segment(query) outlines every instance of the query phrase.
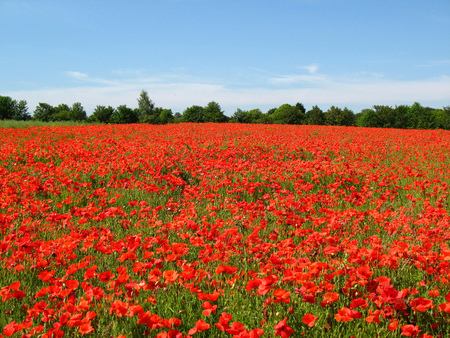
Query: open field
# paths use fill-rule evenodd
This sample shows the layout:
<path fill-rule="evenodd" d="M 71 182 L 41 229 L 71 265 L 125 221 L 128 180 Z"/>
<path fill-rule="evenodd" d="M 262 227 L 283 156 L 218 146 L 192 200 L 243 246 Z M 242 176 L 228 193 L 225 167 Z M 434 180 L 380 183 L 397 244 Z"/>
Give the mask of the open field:
<path fill-rule="evenodd" d="M 446 337 L 450 335 L 450 221 L 448 200 L 450 176 L 450 132 L 309 126 L 217 124 L 176 124 L 159 126 L 135 125 L 65 126 L 0 129 L 0 297 L 0 327 L 4 337 L 189 337 L 386 337 L 399 336 Z"/>

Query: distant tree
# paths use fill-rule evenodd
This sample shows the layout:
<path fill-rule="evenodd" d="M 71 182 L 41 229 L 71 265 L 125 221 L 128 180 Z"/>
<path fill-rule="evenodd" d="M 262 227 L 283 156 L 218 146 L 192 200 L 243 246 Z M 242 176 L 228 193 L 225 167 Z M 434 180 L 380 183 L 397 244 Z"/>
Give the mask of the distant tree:
<path fill-rule="evenodd" d="M 279 107 L 276 110 L 272 115 L 270 115 L 274 123 L 281 124 L 296 124 L 294 125 L 302 124 L 305 118 L 305 114 L 296 107 L 289 104 L 284 104 Z"/>
<path fill-rule="evenodd" d="M 277 107 L 269 109 L 266 113 L 268 115 L 272 115 L 277 109 Z"/>
<path fill-rule="evenodd" d="M 115 109 L 114 108 L 110 106 L 106 107 L 105 106 L 97 105 L 91 116 L 89 116 L 88 121 L 91 122 L 110 123 L 110 120 L 113 115 L 115 111 Z"/>
<path fill-rule="evenodd" d="M 158 114 L 155 110 L 155 106 L 153 101 L 149 98 L 147 91 L 143 90 L 142 90 L 138 99 L 138 105 L 137 112 L 138 118 L 140 122 L 150 123 L 152 123 L 148 121 L 156 121 Z"/>
<path fill-rule="evenodd" d="M 15 110 L 16 102 L 11 97 L 7 96 L 0 96 L 0 118 L 3 120 L 8 119 L 13 119 L 14 113 L 15 115 Z"/>
<path fill-rule="evenodd" d="M 119 105 L 110 119 L 111 124 L 112 123 L 119 124 L 124 124 L 137 123 L 138 121 L 138 116 L 136 111 L 130 108 L 125 105 L 120 105 L 120 107 Z"/>
<path fill-rule="evenodd" d="M 35 120 L 47 122 L 52 121 L 55 113 L 56 113 L 56 109 L 52 106 L 50 104 L 44 103 L 39 103 L 37 107 L 35 108 L 34 112 L 34 116 L 33 116 Z"/>
<path fill-rule="evenodd" d="M 311 110 L 307 111 L 305 114 L 305 118 L 306 124 L 311 125 L 324 125 L 325 123 L 325 116 L 323 111 L 316 105 L 314 106 L 313 106 Z"/>
<path fill-rule="evenodd" d="M 204 117 L 204 122 L 212 122 L 221 123 L 228 122 L 228 118 L 221 109 L 220 105 L 216 102 L 212 101 L 207 104 L 203 111 Z"/>
<path fill-rule="evenodd" d="M 174 121 L 174 117 L 171 110 L 169 109 L 167 109 L 159 108 L 158 123 L 161 124 L 166 124 L 173 123 Z"/>
<path fill-rule="evenodd" d="M 344 109 L 339 108 L 334 106 L 331 106 L 325 113 L 325 124 L 327 125 L 346 126 L 350 126 L 354 125 L 354 113 L 349 109 L 345 107 Z"/>
<path fill-rule="evenodd" d="M 200 106 L 196 105 L 193 106 L 188 108 L 183 112 L 182 119 L 181 117 L 182 122 L 203 122 L 205 121 L 204 114 L 204 108 Z"/>
<path fill-rule="evenodd" d="M 239 108 L 237 108 L 237 109 L 230 119 L 229 123 L 230 122 L 235 123 L 250 123 L 250 117 L 248 113 L 248 111 L 243 110 Z"/>
<path fill-rule="evenodd" d="M 264 114 L 262 113 L 260 109 L 253 109 L 248 111 L 238 108 L 231 118 L 230 118 L 229 122 L 236 123 L 260 123 L 260 121 L 263 117 Z"/>
<path fill-rule="evenodd" d="M 55 111 L 55 113 L 57 113 L 61 111 L 70 111 L 71 109 L 67 104 L 61 103 L 63 104 L 60 104 L 56 107 L 54 107 Z"/>
<path fill-rule="evenodd" d="M 299 111 L 303 114 L 307 113 L 306 112 L 306 110 L 303 104 L 299 102 L 297 102 L 295 106 L 296 106 Z"/>
<path fill-rule="evenodd" d="M 393 127 L 399 129 L 404 128 L 408 128 L 409 124 L 410 126 L 409 119 L 409 106 L 405 105 L 400 105 L 395 107 L 395 120 L 393 124 Z"/>
<path fill-rule="evenodd" d="M 54 113 L 51 118 L 51 121 L 68 121 L 72 120 L 71 115 L 71 111 L 67 110 L 61 110 Z"/>
<path fill-rule="evenodd" d="M 25 100 L 21 100 L 15 104 L 14 114 L 13 115 L 12 119 L 17 120 L 29 120 L 31 119 L 31 115 L 28 112 L 27 101 Z"/>
<path fill-rule="evenodd" d="M 436 123 L 436 128 L 441 129 L 450 130 L 450 106 L 446 106 L 441 109 L 436 109 L 434 112 L 435 119 Z"/>
<path fill-rule="evenodd" d="M 261 110 L 257 108 L 258 109 L 253 109 L 247 112 L 247 113 L 249 117 L 250 123 L 260 123 L 257 121 L 260 121 L 263 117 L 264 114 L 263 114 Z"/>
<path fill-rule="evenodd" d="M 178 120 L 181 119 L 182 115 L 180 112 L 176 112 L 174 115 L 174 119 Z"/>
<path fill-rule="evenodd" d="M 267 114 L 262 114 L 260 118 L 259 118 L 253 123 L 264 124 L 270 124 L 274 123 L 271 117 L 271 115 L 269 115 L 266 113 Z"/>
<path fill-rule="evenodd" d="M 374 105 L 373 108 L 377 117 L 377 121 L 378 125 L 377 127 L 386 128 L 393 128 L 395 125 L 395 120 L 396 110 L 389 106 L 385 105 Z"/>
<path fill-rule="evenodd" d="M 357 125 L 361 127 L 378 127 L 380 126 L 380 122 L 379 122 L 377 113 L 372 109 L 364 109 L 359 113 L 360 115 L 357 121 Z"/>
<path fill-rule="evenodd" d="M 87 115 L 86 112 L 81 104 L 82 103 L 77 102 L 73 104 L 71 109 L 70 112 L 70 119 L 73 121 L 84 121 L 87 119 Z"/>

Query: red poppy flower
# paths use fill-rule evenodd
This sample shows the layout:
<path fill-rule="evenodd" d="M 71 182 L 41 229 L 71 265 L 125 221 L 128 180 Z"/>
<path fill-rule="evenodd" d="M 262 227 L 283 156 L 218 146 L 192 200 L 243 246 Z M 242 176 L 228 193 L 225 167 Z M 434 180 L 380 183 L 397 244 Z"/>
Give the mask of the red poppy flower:
<path fill-rule="evenodd" d="M 294 330 L 286 324 L 287 318 L 287 317 L 274 326 L 276 336 L 280 336 L 283 338 L 285 338 L 290 337 Z"/>
<path fill-rule="evenodd" d="M 317 317 L 316 317 L 312 314 L 307 314 L 305 315 L 304 315 L 302 320 L 304 324 L 309 325 L 307 326 L 312 327 L 314 326 L 316 321 L 319 318 Z"/>

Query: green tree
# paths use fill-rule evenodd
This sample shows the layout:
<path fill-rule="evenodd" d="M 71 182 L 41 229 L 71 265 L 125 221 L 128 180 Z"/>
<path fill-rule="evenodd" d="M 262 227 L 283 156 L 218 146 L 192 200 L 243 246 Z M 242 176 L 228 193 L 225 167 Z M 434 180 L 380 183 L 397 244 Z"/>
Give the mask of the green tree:
<path fill-rule="evenodd" d="M 200 123 L 205 121 L 204 114 L 204 108 L 200 106 L 196 105 L 193 106 L 188 108 L 183 112 L 182 119 L 181 117 L 182 122 L 195 122 Z"/>
<path fill-rule="evenodd" d="M 263 117 L 264 114 L 263 114 L 261 110 L 257 108 L 258 109 L 253 109 L 249 111 L 248 111 L 247 115 L 248 113 L 250 123 L 260 123 L 257 121 L 260 121 Z"/>
<path fill-rule="evenodd" d="M 91 116 L 89 116 L 88 121 L 92 122 L 109 123 L 110 123 L 110 120 L 113 115 L 115 111 L 115 109 L 114 108 L 110 106 L 106 107 L 105 106 L 97 105 Z"/>
<path fill-rule="evenodd" d="M 150 121 L 156 121 L 157 115 L 158 117 L 158 112 L 155 111 L 155 107 L 154 102 L 150 99 L 148 94 L 146 90 L 142 90 L 138 99 L 138 105 L 137 112 L 138 118 L 140 122 L 151 123 Z"/>
<path fill-rule="evenodd" d="M 56 109 L 52 106 L 50 104 L 44 103 L 39 103 L 35 110 L 34 111 L 34 119 L 40 121 L 48 122 L 53 120 L 54 114 L 56 113 Z"/>
<path fill-rule="evenodd" d="M 87 119 L 87 115 L 86 112 L 81 104 L 82 103 L 77 102 L 73 104 L 71 109 L 70 112 L 70 120 L 75 121 L 84 121 Z"/>
<path fill-rule="evenodd" d="M 393 128 L 395 125 L 396 115 L 396 110 L 389 106 L 385 105 L 375 105 L 374 104 L 373 109 L 374 110 L 376 115 L 377 115 L 378 127 L 385 128 Z"/>
<path fill-rule="evenodd" d="M 250 123 L 250 117 L 248 113 L 248 111 L 243 110 L 239 108 L 237 108 L 237 109 L 230 119 L 229 123 L 230 122 L 235 123 Z"/>
<path fill-rule="evenodd" d="M 221 123 L 228 122 L 228 118 L 221 109 L 220 105 L 216 102 L 212 101 L 207 104 L 203 111 L 204 117 L 204 122 L 210 122 Z"/>
<path fill-rule="evenodd" d="M 27 100 L 21 100 L 15 104 L 15 106 L 13 118 L 15 120 L 29 120 L 31 119 L 31 115 L 28 112 Z"/>
<path fill-rule="evenodd" d="M 379 122 L 377 113 L 372 109 L 363 109 L 360 114 L 360 116 L 357 121 L 357 125 L 361 127 L 378 127 L 380 126 L 380 122 Z"/>
<path fill-rule="evenodd" d="M 112 123 L 119 124 L 124 124 L 137 123 L 138 121 L 138 117 L 137 112 L 133 109 L 130 108 L 125 105 L 119 105 L 110 119 L 111 124 Z"/>
<path fill-rule="evenodd" d="M 276 110 L 271 116 L 274 122 L 278 124 L 293 124 L 297 125 L 302 124 L 305 118 L 305 114 L 296 107 L 289 104 L 284 104 L 279 107 Z"/>
<path fill-rule="evenodd" d="M 303 104 L 299 102 L 297 102 L 295 106 L 296 106 L 299 111 L 303 114 L 307 113 L 306 112 L 306 110 Z"/>
<path fill-rule="evenodd" d="M 393 128 L 401 129 L 402 128 L 408 128 L 409 122 L 408 120 L 409 116 L 409 106 L 405 105 L 399 105 L 394 108 L 395 111 L 394 116 L 394 120 L 393 125 L 392 123 Z"/>
<path fill-rule="evenodd" d="M 160 111 L 158 116 L 158 120 L 159 124 L 166 124 L 173 123 L 174 121 L 174 117 L 172 111 L 169 109 L 164 109 L 160 108 Z"/>
<path fill-rule="evenodd" d="M 15 115 L 15 110 L 16 102 L 11 97 L 7 96 L 0 96 L 0 119 L 5 120 L 13 119 L 14 113 Z"/>
<path fill-rule="evenodd" d="M 354 113 L 349 109 L 345 107 L 344 109 L 339 108 L 334 106 L 331 106 L 325 113 L 325 121 L 326 125 L 346 126 L 350 126 L 354 125 Z"/>
<path fill-rule="evenodd" d="M 51 121 L 69 121 L 72 119 L 71 116 L 71 111 L 67 110 L 56 111 L 53 115 L 51 119 Z"/>
<path fill-rule="evenodd" d="M 313 106 L 311 110 L 307 111 L 305 114 L 305 118 L 306 124 L 311 125 L 324 125 L 325 123 L 325 116 L 323 111 L 316 105 L 314 106 Z"/>
<path fill-rule="evenodd" d="M 450 130 L 450 106 L 446 106 L 441 109 L 436 109 L 434 112 L 436 124 L 436 128 L 448 130 Z"/>

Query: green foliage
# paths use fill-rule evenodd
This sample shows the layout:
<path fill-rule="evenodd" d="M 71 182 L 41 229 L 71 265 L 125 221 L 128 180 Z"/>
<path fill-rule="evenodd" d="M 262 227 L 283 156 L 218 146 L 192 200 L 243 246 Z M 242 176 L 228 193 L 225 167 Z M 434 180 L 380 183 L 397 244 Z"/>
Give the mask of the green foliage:
<path fill-rule="evenodd" d="M 34 112 L 34 119 L 38 120 L 39 121 L 48 122 L 53 120 L 53 117 L 57 111 L 54 107 L 49 104 L 45 103 L 39 103 Z"/>
<path fill-rule="evenodd" d="M 70 121 L 71 119 L 71 111 L 67 110 L 63 110 L 56 112 L 52 117 L 52 121 Z"/>
<path fill-rule="evenodd" d="M 207 104 L 203 111 L 204 118 L 204 122 L 212 122 L 221 123 L 228 122 L 229 118 L 225 115 L 220 106 L 217 102 L 212 101 Z"/>
<path fill-rule="evenodd" d="M 297 102 L 295 106 L 296 106 L 299 111 L 303 114 L 307 113 L 306 112 L 306 110 L 303 104 L 299 102 Z"/>
<path fill-rule="evenodd" d="M 268 110 L 266 114 L 269 115 L 270 115 L 274 114 L 277 109 L 276 107 L 274 108 L 272 108 Z"/>
<path fill-rule="evenodd" d="M 297 106 L 293 106 L 289 104 L 284 104 L 278 107 L 274 113 L 270 115 L 274 123 L 279 124 L 293 124 L 298 125 L 303 123 L 305 118 L 305 113 L 298 108 Z"/>
<path fill-rule="evenodd" d="M 72 105 L 72 109 L 70 111 L 70 120 L 75 121 L 83 121 L 87 119 L 87 115 L 86 112 L 81 104 L 82 103 L 77 102 Z"/>
<path fill-rule="evenodd" d="M 345 107 L 344 109 L 339 108 L 334 106 L 331 106 L 325 113 L 325 124 L 327 125 L 344 126 L 350 126 L 354 125 L 354 123 L 355 117 L 353 112 L 349 109 Z"/>
<path fill-rule="evenodd" d="M 108 107 L 97 105 L 93 113 L 88 119 L 90 121 L 95 122 L 106 123 L 110 123 L 110 120 L 116 110 L 113 107 L 109 106 Z"/>
<path fill-rule="evenodd" d="M 249 118 L 248 111 L 245 111 L 239 108 L 237 108 L 236 112 L 233 114 L 230 120 L 230 122 L 235 123 L 250 123 Z"/>
<path fill-rule="evenodd" d="M 0 96 L 0 117 L 2 120 L 7 119 L 12 119 L 12 117 L 14 113 L 14 100 L 11 99 L 11 97 L 5 96 Z"/>
<path fill-rule="evenodd" d="M 138 121 L 138 116 L 137 111 L 130 108 L 125 105 L 120 105 L 115 111 L 113 115 L 111 116 L 110 121 L 112 123 L 118 124 L 122 124 L 137 123 Z"/>
<path fill-rule="evenodd" d="M 154 102 L 150 99 L 148 94 L 146 90 L 142 90 L 138 99 L 138 105 L 137 112 L 138 118 L 140 122 L 149 123 L 155 123 L 153 122 L 149 122 L 152 121 L 156 121 L 157 119 L 158 113 L 155 109 L 155 107 Z"/>
<path fill-rule="evenodd" d="M 232 117 L 231 116 L 230 122 L 237 123 L 244 123 L 248 124 L 253 123 L 261 123 L 260 121 L 262 120 L 264 115 L 261 111 L 260 109 L 253 109 L 249 111 L 245 111 L 238 108 Z"/>
<path fill-rule="evenodd" d="M 0 96 L 0 119 L 5 120 L 28 120 L 32 118 L 28 113 L 27 101 L 23 100 L 17 101 L 8 96 Z"/>
<path fill-rule="evenodd" d="M 28 112 L 27 101 L 25 100 L 20 100 L 15 104 L 15 108 L 13 118 L 15 120 L 22 121 L 26 121 L 31 119 L 31 115 Z"/>
<path fill-rule="evenodd" d="M 182 122 L 196 122 L 198 123 L 205 122 L 204 113 L 204 108 L 200 106 L 196 105 L 193 106 L 188 108 L 183 112 L 182 118 Z"/>
<path fill-rule="evenodd" d="M 436 128 L 450 130 L 450 106 L 447 106 L 440 109 L 435 110 L 435 126 Z"/>
<path fill-rule="evenodd" d="M 393 128 L 418 129 L 433 129 L 437 128 L 446 129 L 450 129 L 450 115 L 443 109 L 435 109 L 428 107 L 423 107 L 420 103 L 416 102 L 411 106 L 403 105 L 397 106 L 394 108 L 383 105 L 377 105 L 373 106 L 373 109 L 366 109 L 362 110 L 358 118 L 357 125 L 364 127 Z"/>
<path fill-rule="evenodd" d="M 171 110 L 169 109 L 157 108 L 157 109 L 159 112 L 158 116 L 158 120 L 159 124 L 164 124 L 173 123 L 174 121 L 174 117 Z"/>
<path fill-rule="evenodd" d="M 323 111 L 316 105 L 312 107 L 312 109 L 306 112 L 305 117 L 306 124 L 311 125 L 324 125 L 325 123 L 325 116 Z"/>

